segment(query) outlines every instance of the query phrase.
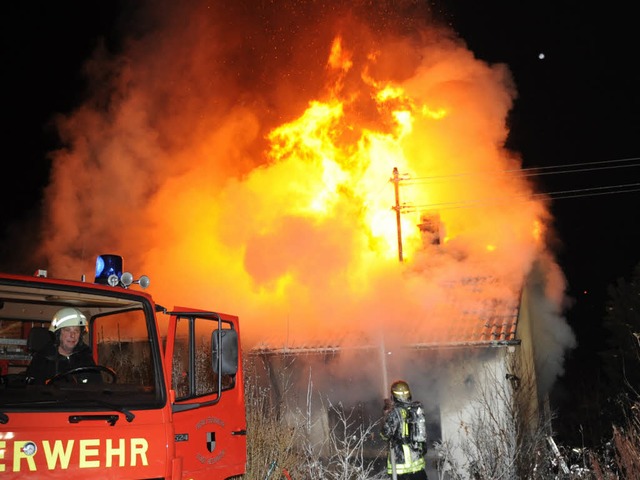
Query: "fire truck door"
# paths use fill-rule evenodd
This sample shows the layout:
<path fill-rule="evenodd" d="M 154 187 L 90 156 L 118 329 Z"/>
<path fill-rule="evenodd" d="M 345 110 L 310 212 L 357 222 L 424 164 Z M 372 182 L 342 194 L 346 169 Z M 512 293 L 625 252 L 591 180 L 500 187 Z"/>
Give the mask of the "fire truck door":
<path fill-rule="evenodd" d="M 242 386 L 236 384 L 238 345 L 236 333 L 231 323 L 222 321 L 220 317 L 200 316 L 190 309 L 190 313 L 174 315 L 170 323 L 167 345 L 167 358 L 171 360 L 171 388 L 176 394 L 172 405 L 175 440 L 175 455 L 182 462 L 183 477 L 188 478 L 225 478 L 244 473 L 246 457 L 246 427 Z"/>

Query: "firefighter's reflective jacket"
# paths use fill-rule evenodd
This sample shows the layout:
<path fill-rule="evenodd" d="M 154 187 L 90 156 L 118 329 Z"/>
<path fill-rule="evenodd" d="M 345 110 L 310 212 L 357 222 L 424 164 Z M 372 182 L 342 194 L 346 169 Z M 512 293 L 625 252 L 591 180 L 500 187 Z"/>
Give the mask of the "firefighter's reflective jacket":
<path fill-rule="evenodd" d="M 396 474 L 401 475 L 416 472 L 425 469 L 424 446 L 420 446 L 412 445 L 409 440 L 408 403 L 405 407 L 402 402 L 396 401 L 392 409 L 386 414 L 382 427 L 381 434 L 382 438 L 388 441 L 390 449 L 387 459 L 387 472 L 392 475 L 391 448 L 395 455 L 395 460 Z"/>

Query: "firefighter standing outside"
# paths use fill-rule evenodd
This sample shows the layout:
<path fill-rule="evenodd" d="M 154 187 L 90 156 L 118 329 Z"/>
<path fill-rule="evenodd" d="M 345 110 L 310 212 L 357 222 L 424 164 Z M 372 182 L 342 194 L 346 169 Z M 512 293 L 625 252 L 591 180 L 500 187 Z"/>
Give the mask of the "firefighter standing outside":
<path fill-rule="evenodd" d="M 381 433 L 382 438 L 388 441 L 389 447 L 387 459 L 387 472 L 393 479 L 410 480 L 428 480 L 425 468 L 426 464 L 424 456 L 426 452 L 426 442 L 416 443 L 411 441 L 409 427 L 409 409 L 412 403 L 411 394 L 408 383 L 402 380 L 397 380 L 391 386 L 391 399 L 386 399 L 383 411 L 384 415 Z"/>

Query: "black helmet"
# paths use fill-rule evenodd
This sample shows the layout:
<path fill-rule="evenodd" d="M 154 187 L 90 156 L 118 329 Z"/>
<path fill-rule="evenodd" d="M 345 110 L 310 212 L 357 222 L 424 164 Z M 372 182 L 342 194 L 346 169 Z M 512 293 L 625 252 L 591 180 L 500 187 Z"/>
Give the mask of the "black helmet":
<path fill-rule="evenodd" d="M 403 402 L 407 402 L 411 401 L 411 394 L 410 389 L 408 383 L 402 380 L 396 380 L 391 386 L 391 394 L 395 400 Z"/>

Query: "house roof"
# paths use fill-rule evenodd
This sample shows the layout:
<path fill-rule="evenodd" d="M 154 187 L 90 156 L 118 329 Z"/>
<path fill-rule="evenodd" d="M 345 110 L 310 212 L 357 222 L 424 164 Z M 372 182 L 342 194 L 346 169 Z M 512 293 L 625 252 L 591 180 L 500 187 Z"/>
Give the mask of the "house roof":
<path fill-rule="evenodd" d="M 478 345 L 489 345 L 493 346 L 517 343 L 516 334 L 520 302 L 520 297 L 515 295 L 507 297 L 485 297 L 471 293 L 467 296 L 461 296 L 459 292 L 455 292 L 442 307 L 443 314 L 448 320 L 445 327 L 434 329 L 416 340 L 411 346 L 418 348 L 443 346 Z"/>
<path fill-rule="evenodd" d="M 502 345 L 516 342 L 516 334 L 521 297 L 520 292 L 521 287 L 515 288 L 503 280 L 490 276 L 478 276 L 449 283 L 442 291 L 441 300 L 435 308 L 437 316 L 448 320 L 438 323 L 437 327 L 428 329 L 414 342 L 413 346 L 418 347 L 473 345 Z"/>
<path fill-rule="evenodd" d="M 405 331 L 400 333 L 397 326 L 393 326 L 395 336 L 403 339 L 403 347 L 417 349 L 475 346 L 501 346 L 518 344 L 517 331 L 521 297 L 519 285 L 517 289 L 494 277 L 492 276 L 467 278 L 441 286 L 439 290 L 438 301 L 432 303 L 424 315 L 424 319 L 418 319 L 414 322 L 403 322 Z M 303 343 L 291 341 L 284 345 L 266 341 L 254 347 L 253 351 L 264 352 L 307 353 L 334 352 L 345 348 L 352 349 L 380 349 L 379 338 L 371 340 L 366 332 L 351 332 L 336 331 L 325 341 L 308 341 Z"/>

